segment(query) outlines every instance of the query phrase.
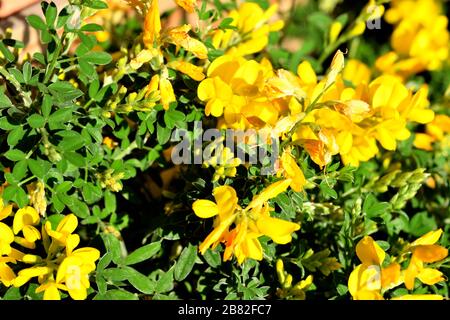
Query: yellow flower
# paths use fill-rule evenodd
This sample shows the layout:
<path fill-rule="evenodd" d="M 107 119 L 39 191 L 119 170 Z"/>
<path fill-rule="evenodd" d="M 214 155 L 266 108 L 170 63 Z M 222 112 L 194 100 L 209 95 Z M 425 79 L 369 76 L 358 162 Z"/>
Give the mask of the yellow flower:
<path fill-rule="evenodd" d="M 350 275 L 348 282 L 348 289 L 354 300 L 384 300 L 380 290 L 401 284 L 399 265 L 394 263 L 385 268 L 381 268 L 386 255 L 379 245 L 369 236 L 366 236 L 359 241 L 356 247 L 356 252 L 358 257 L 362 263 L 355 268 Z"/>
<path fill-rule="evenodd" d="M 444 141 L 444 138 L 449 135 L 450 131 L 450 117 L 446 115 L 441 114 L 435 116 L 434 120 L 426 125 L 426 133 L 416 133 L 414 141 L 414 146 L 417 148 L 429 151 L 433 150 L 432 144 L 437 141 Z"/>
<path fill-rule="evenodd" d="M 96 269 L 95 262 L 100 258 L 100 253 L 97 249 L 86 247 L 71 251 L 79 244 L 79 239 L 78 235 L 73 235 L 69 237 L 68 245 L 66 249 L 67 257 L 63 260 L 58 269 L 56 279 L 56 283 L 64 283 L 72 299 L 77 300 L 84 300 L 87 296 L 87 289 L 90 287 L 89 274 Z"/>
<path fill-rule="evenodd" d="M 280 170 L 279 172 L 283 174 L 286 179 L 290 179 L 291 181 L 290 187 L 297 192 L 301 192 L 306 182 L 305 176 L 300 168 L 289 150 L 285 150 L 282 154 L 280 161 Z"/>
<path fill-rule="evenodd" d="M 397 74 L 402 77 L 406 78 L 413 74 L 426 70 L 434 70 L 439 69 L 449 56 L 449 33 L 447 29 L 448 22 L 448 18 L 441 14 L 441 9 L 437 1 L 433 0 L 422 0 L 412 1 L 396 0 L 392 2 L 391 7 L 386 13 L 385 17 L 387 22 L 395 25 L 391 40 L 391 44 L 394 50 L 379 58 L 376 64 L 377 68 L 385 73 Z"/>
<path fill-rule="evenodd" d="M 56 241 L 55 243 L 60 246 L 65 246 L 67 242 L 67 238 L 75 231 L 78 225 L 78 220 L 74 214 L 69 214 L 64 217 L 59 223 L 56 230 L 52 230 L 51 224 L 48 220 L 45 224 L 45 228 L 46 234 Z"/>
<path fill-rule="evenodd" d="M 106 136 L 105 138 L 104 136 L 102 143 L 108 148 L 112 150 L 113 149 L 118 146 L 118 142 L 114 141 L 111 137 Z"/>
<path fill-rule="evenodd" d="M 226 186 L 216 187 L 213 192 L 216 202 L 205 200 L 198 200 L 193 203 L 193 209 L 196 215 L 202 218 L 206 218 L 215 217 L 214 224 L 214 229 L 201 244 L 199 248 L 200 252 L 204 254 L 208 248 L 217 246 L 221 242 L 225 242 L 225 249 L 223 257 L 224 261 L 229 260 L 234 253 L 240 265 L 246 258 L 251 258 L 257 260 L 261 260 L 263 256 L 262 248 L 258 238 L 263 235 L 268 235 L 275 243 L 284 244 L 291 242 L 291 234 L 301 227 L 297 224 L 269 216 L 270 209 L 267 202 L 270 199 L 275 197 L 280 193 L 285 191 L 291 182 L 289 179 L 274 183 L 255 196 L 248 206 L 244 209 L 239 206 L 236 192 L 232 187 Z M 235 227 L 231 230 L 233 223 Z"/>
<path fill-rule="evenodd" d="M 354 59 L 348 59 L 343 71 L 343 78 L 344 80 L 352 82 L 355 87 L 362 83 L 369 83 L 371 78 L 371 71 L 369 67 L 361 61 Z"/>
<path fill-rule="evenodd" d="M 41 239 L 41 235 L 39 231 L 34 227 L 39 223 L 40 219 L 38 212 L 32 207 L 28 206 L 18 210 L 14 216 L 13 225 L 13 231 L 16 236 L 21 230 L 23 234 L 26 241 L 33 243 L 37 240 Z"/>
<path fill-rule="evenodd" d="M 265 11 L 255 3 L 249 2 L 245 2 L 240 5 L 238 9 L 230 12 L 228 18 L 232 18 L 231 26 L 235 26 L 238 30 L 215 30 L 213 36 L 213 44 L 215 48 L 231 51 L 238 56 L 243 56 L 253 54 L 261 51 L 267 46 L 270 32 L 274 31 L 278 31 L 284 27 L 284 23 L 280 20 L 273 23 L 268 23 L 269 19 L 274 15 L 278 8 L 278 5 L 273 5 Z"/>
<path fill-rule="evenodd" d="M 410 249 L 412 256 L 408 267 L 405 271 L 404 277 L 405 281 L 405 285 L 407 289 L 412 290 L 414 287 L 414 282 L 417 277 L 422 282 L 426 284 L 431 285 L 444 280 L 443 274 L 441 271 L 431 268 L 424 267 L 424 263 L 433 263 L 442 260 L 448 256 L 448 250 L 441 246 L 435 244 L 439 239 L 443 232 L 440 228 L 439 230 L 429 232 L 418 239 L 411 244 Z"/>
<path fill-rule="evenodd" d="M 144 22 L 143 33 L 143 42 L 147 48 L 153 48 L 156 42 L 160 41 L 159 40 L 161 29 L 161 25 L 159 7 L 159 0 L 151 0 L 150 6 L 145 16 Z"/>

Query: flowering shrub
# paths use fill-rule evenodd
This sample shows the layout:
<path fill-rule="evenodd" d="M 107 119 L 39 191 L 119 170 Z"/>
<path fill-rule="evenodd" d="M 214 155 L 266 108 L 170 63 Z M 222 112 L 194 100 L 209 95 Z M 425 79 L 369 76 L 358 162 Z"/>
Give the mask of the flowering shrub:
<path fill-rule="evenodd" d="M 42 1 L 42 15 L 27 16 L 28 24 L 39 32 L 43 52 L 23 54 L 24 43 L 11 38 L 11 29 L 0 34 L 0 294 L 3 299 L 324 299 L 448 299 L 449 242 L 450 84 L 449 36 L 445 2 L 434 0 L 372 0 L 358 5 L 340 1 L 241 1 L 75 0 L 60 9 L 51 1 Z"/>

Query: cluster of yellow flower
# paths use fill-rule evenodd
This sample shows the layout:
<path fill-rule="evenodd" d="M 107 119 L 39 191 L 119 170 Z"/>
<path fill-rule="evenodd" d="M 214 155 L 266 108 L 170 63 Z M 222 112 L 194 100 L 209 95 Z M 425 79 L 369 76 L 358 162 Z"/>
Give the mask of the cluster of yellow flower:
<path fill-rule="evenodd" d="M 75 215 L 71 214 L 64 217 L 54 230 L 49 220 L 42 224 L 41 218 L 36 209 L 30 206 L 19 209 L 15 212 L 12 204 L 5 205 L 0 197 L 0 238 L 0 282 L 7 287 L 11 286 L 20 287 L 37 276 L 40 286 L 36 289 L 36 293 L 44 292 L 44 300 L 51 300 L 60 299 L 60 290 L 67 291 L 72 298 L 78 300 L 87 299 L 87 290 L 90 286 L 89 275 L 96 267 L 95 262 L 99 259 L 100 253 L 97 249 L 87 247 L 75 249 L 79 244 L 80 240 L 79 235 L 73 233 L 77 227 L 78 221 Z M 37 246 L 39 241 L 46 253 L 46 257 L 41 257 L 30 250 L 43 250 Z M 24 249 L 18 250 L 11 246 L 16 243 Z M 24 265 L 33 265 L 25 268 Z M 40 225 L 42 230 L 37 230 Z"/>
<path fill-rule="evenodd" d="M 193 209 L 196 215 L 201 218 L 205 218 L 216 217 L 214 221 L 214 229 L 201 244 L 199 250 L 203 255 L 209 247 L 215 248 L 219 243 L 225 243 L 225 250 L 223 256 L 224 261 L 229 260 L 233 254 L 240 265 L 247 258 L 251 258 L 257 260 L 262 260 L 263 256 L 263 250 L 258 238 L 264 235 L 269 236 L 275 243 L 284 244 L 291 242 L 291 234 L 301 228 L 299 224 L 271 217 L 269 212 L 273 210 L 269 205 L 268 201 L 284 191 L 289 187 L 291 180 L 287 179 L 273 183 L 253 198 L 251 202 L 243 209 L 238 203 L 238 198 L 234 189 L 229 186 L 221 186 L 214 189 L 213 193 L 216 203 L 209 200 L 196 200 L 193 204 Z M 234 229 L 230 229 L 234 224 Z"/>
<path fill-rule="evenodd" d="M 443 232 L 440 228 L 439 230 L 431 231 L 419 238 L 409 245 L 396 257 L 391 256 L 386 262 L 386 254 L 380 246 L 369 236 L 365 236 L 356 246 L 356 253 L 361 262 L 351 273 L 348 282 L 348 289 L 354 300 L 382 300 L 385 292 L 404 283 L 407 290 L 413 290 L 415 285 L 415 278 L 419 279 L 423 284 L 432 285 L 445 280 L 443 273 L 435 268 L 425 266 L 426 263 L 435 263 L 440 261 L 447 257 L 448 253 L 447 249 L 436 244 Z M 434 294 L 407 294 L 393 299 L 410 300 L 442 300 L 443 296 Z M 402 266 L 407 260 L 410 257 L 408 266 L 402 271 Z"/>
<path fill-rule="evenodd" d="M 352 86 L 346 85 L 340 73 L 344 67 L 344 58 L 341 52 L 336 53 L 329 72 L 320 82 L 309 62 L 305 61 L 298 66 L 297 75 L 285 70 L 274 71 L 270 63 L 264 59 L 260 62 L 248 60 L 231 52 L 213 61 L 207 70 L 207 78 L 200 83 L 198 90 L 198 97 L 206 103 L 205 113 L 217 117 L 223 116 L 225 126 L 231 128 L 250 128 L 266 129 L 279 134 L 281 139 L 292 139 L 292 144 L 302 146 L 310 155 L 312 160 L 322 167 L 330 163 L 332 155 L 340 154 L 344 163 L 358 166 L 360 161 L 367 161 L 378 153 L 377 140 L 386 150 L 396 150 L 397 141 L 406 139 L 411 135 L 406 126 L 410 122 L 427 123 L 433 120 L 434 112 L 428 108 L 427 89 L 422 88 L 414 94 L 395 76 L 383 75 L 370 82 L 362 81 Z"/>
<path fill-rule="evenodd" d="M 313 282 L 313 276 L 311 275 L 307 276 L 306 279 L 300 281 L 293 285 L 293 279 L 292 275 L 285 271 L 284 266 L 283 260 L 278 259 L 276 263 L 276 269 L 278 280 L 281 286 L 277 291 L 277 296 L 281 298 L 292 298 L 296 300 L 305 300 L 306 296 L 305 292 L 310 288 Z"/>
<path fill-rule="evenodd" d="M 444 147 L 450 148 L 450 117 L 443 114 L 438 114 L 432 122 L 426 125 L 425 133 L 416 133 L 414 142 L 414 146 L 417 148 L 429 151 L 433 150 L 433 143 L 437 142 L 441 142 L 441 146 Z"/>
<path fill-rule="evenodd" d="M 375 66 L 384 73 L 394 74 L 406 78 L 413 74 L 428 70 L 436 70 L 440 68 L 444 62 L 448 60 L 449 56 L 449 32 L 447 29 L 448 19 L 442 12 L 441 3 L 436 0 L 392 0 L 391 7 L 385 14 L 385 18 L 388 23 L 395 25 L 391 39 L 391 43 L 393 50 L 378 58 Z"/>

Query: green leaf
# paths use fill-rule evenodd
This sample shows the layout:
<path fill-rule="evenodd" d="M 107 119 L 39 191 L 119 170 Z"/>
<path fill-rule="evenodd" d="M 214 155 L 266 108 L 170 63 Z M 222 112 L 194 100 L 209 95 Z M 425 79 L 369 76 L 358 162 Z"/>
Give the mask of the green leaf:
<path fill-rule="evenodd" d="M 39 158 L 35 159 L 28 159 L 28 166 L 31 172 L 37 177 L 41 179 L 43 179 L 47 173 L 48 173 L 52 166 L 51 163 L 45 160 Z"/>
<path fill-rule="evenodd" d="M 4 42 L 4 40 L 0 41 L 0 51 L 3 55 L 9 62 L 13 62 L 15 60 L 15 56 L 14 55 L 7 47 Z"/>
<path fill-rule="evenodd" d="M 112 261 L 117 264 L 120 264 L 122 260 L 121 249 L 121 245 L 119 240 L 111 234 L 102 234 L 102 238 L 104 242 L 107 252 L 111 254 Z"/>
<path fill-rule="evenodd" d="M 0 90 L 0 109 L 7 107 L 9 107 L 13 106 L 12 103 L 8 97 L 6 96 L 2 90 Z"/>
<path fill-rule="evenodd" d="M 141 292 L 146 294 L 150 294 L 154 293 L 155 289 L 155 283 L 147 277 L 136 270 L 130 267 L 125 267 L 127 270 L 129 274 L 128 279 L 127 279 L 130 283 L 134 287 Z"/>
<path fill-rule="evenodd" d="M 167 127 L 163 127 L 158 124 L 157 125 L 157 139 L 159 143 L 160 144 L 162 145 L 169 141 L 171 134 L 171 129 Z"/>
<path fill-rule="evenodd" d="M 19 161 L 25 159 L 26 155 L 26 154 L 21 151 L 17 149 L 13 149 L 8 151 L 3 155 L 6 157 L 6 158 L 12 161 Z"/>
<path fill-rule="evenodd" d="M 173 275 L 174 269 L 172 266 L 172 268 L 161 276 L 158 281 L 154 290 L 158 293 L 164 293 L 172 290 L 174 285 L 173 282 Z"/>
<path fill-rule="evenodd" d="M 87 203 L 88 204 L 92 204 L 98 201 L 102 198 L 103 194 L 101 188 L 98 186 L 94 185 L 90 183 L 85 183 L 83 186 L 82 191 L 83 197 Z"/>
<path fill-rule="evenodd" d="M 25 131 L 22 126 L 19 126 L 17 127 L 8 133 L 7 140 L 8 145 L 12 147 L 18 144 L 18 143 L 23 137 L 25 133 Z"/>
<path fill-rule="evenodd" d="M 25 18 L 29 25 L 30 25 L 34 28 L 40 30 L 45 30 L 47 29 L 47 25 L 45 23 L 39 16 L 35 15 L 31 15 Z"/>
<path fill-rule="evenodd" d="M 43 98 L 42 104 L 41 109 L 42 107 L 42 112 L 43 116 L 47 119 L 49 116 L 51 112 L 52 106 L 53 104 L 51 96 L 47 94 L 45 94 Z"/>
<path fill-rule="evenodd" d="M 370 194 L 365 198 L 363 206 L 363 212 L 365 212 L 368 218 L 372 218 L 377 217 L 381 215 L 387 211 L 390 206 L 391 205 L 387 202 L 378 202 L 378 201 L 374 195 Z"/>
<path fill-rule="evenodd" d="M 164 114 L 164 119 L 165 123 L 168 128 L 173 129 L 175 126 L 177 122 L 182 122 L 185 120 L 185 116 L 183 112 L 175 110 L 167 110 Z"/>
<path fill-rule="evenodd" d="M 203 256 L 208 264 L 212 267 L 215 268 L 221 265 L 221 257 L 219 252 L 215 250 L 208 249 Z"/>
<path fill-rule="evenodd" d="M 10 287 L 6 292 L 3 297 L 2 299 L 5 300 L 21 300 L 22 298 L 22 296 L 20 292 L 20 288 L 12 287 Z"/>
<path fill-rule="evenodd" d="M 54 24 L 57 16 L 57 9 L 55 3 L 51 2 L 47 7 L 44 14 L 45 14 L 46 22 L 47 22 L 47 26 L 52 29 L 54 28 Z"/>
<path fill-rule="evenodd" d="M 74 87 L 71 83 L 64 81 L 58 81 L 48 86 L 49 91 L 50 91 L 57 101 L 64 102 L 71 101 L 83 95 L 82 91 Z"/>
<path fill-rule="evenodd" d="M 24 83 L 27 84 L 30 82 L 32 75 L 32 67 L 30 62 L 28 61 L 24 63 L 23 68 L 22 70 L 24 79 Z"/>
<path fill-rule="evenodd" d="M 155 242 L 144 246 L 137 249 L 127 256 L 124 260 L 124 264 L 127 265 L 131 265 L 136 264 L 149 259 L 159 252 L 161 248 L 161 242 Z"/>
<path fill-rule="evenodd" d="M 12 185 L 5 188 L 2 195 L 4 202 L 14 202 L 18 204 L 21 209 L 27 205 L 28 205 L 28 196 L 26 192 L 20 187 L 16 185 Z"/>
<path fill-rule="evenodd" d="M 85 6 L 95 9 L 107 9 L 108 7 L 108 6 L 105 2 L 98 0 L 86 0 L 84 3 Z"/>
<path fill-rule="evenodd" d="M 32 114 L 27 120 L 28 124 L 33 128 L 40 128 L 44 127 L 46 121 L 44 117 L 42 115 L 36 114 Z"/>
<path fill-rule="evenodd" d="M 107 191 L 106 191 L 104 195 L 105 207 L 106 210 L 110 213 L 114 213 L 116 210 L 116 197 L 113 192 Z"/>
<path fill-rule="evenodd" d="M 70 201 L 69 201 L 65 203 L 74 214 L 78 217 L 82 219 L 88 218 L 90 214 L 89 212 L 89 208 L 86 203 L 85 203 L 81 201 L 74 195 L 70 197 Z"/>
<path fill-rule="evenodd" d="M 21 160 L 15 164 L 13 169 L 12 174 L 17 181 L 20 181 L 25 178 L 27 171 L 27 161 L 25 160 Z"/>
<path fill-rule="evenodd" d="M 60 123 L 64 123 L 69 121 L 72 119 L 72 115 L 73 109 L 71 108 L 61 108 L 50 115 L 48 121 L 51 127 L 56 126 Z"/>
<path fill-rule="evenodd" d="M 97 264 L 97 272 L 101 272 L 111 263 L 112 259 L 111 254 L 108 252 L 102 256 Z"/>
<path fill-rule="evenodd" d="M 412 217 L 409 223 L 409 227 L 408 227 L 410 234 L 411 234 L 416 237 L 419 237 L 430 231 L 437 229 L 437 224 L 433 216 L 431 216 L 426 212 L 419 212 Z"/>
<path fill-rule="evenodd" d="M 100 25 L 94 23 L 90 23 L 85 25 L 79 30 L 81 31 L 88 32 L 92 32 L 103 31 L 103 27 Z"/>
<path fill-rule="evenodd" d="M 337 195 L 336 191 L 331 188 L 327 183 L 327 181 L 323 180 L 320 184 L 320 189 L 322 193 L 326 196 L 330 197 L 334 199 L 337 199 Z"/>
<path fill-rule="evenodd" d="M 188 247 L 185 247 L 182 252 L 176 264 L 174 272 L 175 279 L 178 281 L 182 281 L 183 280 L 189 275 L 193 268 L 197 257 L 197 246 L 194 246 L 190 244 L 189 243 Z"/>
<path fill-rule="evenodd" d="M 105 52 L 89 52 L 87 53 L 78 59 L 80 60 L 97 65 L 105 65 L 111 62 L 113 60 L 112 59 L 111 55 Z"/>

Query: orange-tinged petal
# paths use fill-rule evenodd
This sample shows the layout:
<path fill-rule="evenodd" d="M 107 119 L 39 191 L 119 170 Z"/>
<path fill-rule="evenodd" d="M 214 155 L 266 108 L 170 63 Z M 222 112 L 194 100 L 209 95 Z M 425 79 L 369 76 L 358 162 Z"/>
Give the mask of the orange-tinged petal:
<path fill-rule="evenodd" d="M 389 289 L 394 287 L 400 284 L 401 282 L 401 266 L 397 263 L 394 262 L 385 268 L 382 268 L 381 272 L 382 288 L 385 289 Z"/>
<path fill-rule="evenodd" d="M 363 264 L 372 265 L 381 265 L 385 258 L 385 253 L 381 247 L 369 236 L 365 236 L 364 238 L 359 241 L 356 247 L 356 252 L 358 257 Z"/>
<path fill-rule="evenodd" d="M 219 212 L 218 206 L 214 202 L 207 200 L 197 200 L 193 203 L 192 207 L 196 215 L 201 218 L 209 218 L 217 215 Z"/>
<path fill-rule="evenodd" d="M 412 290 L 414 287 L 415 280 L 417 276 L 423 268 L 423 263 L 413 255 L 411 258 L 410 262 L 407 269 L 404 272 L 404 280 L 405 286 L 408 290 Z"/>
<path fill-rule="evenodd" d="M 438 245 L 418 245 L 420 246 L 415 246 L 413 250 L 413 254 L 415 257 L 423 262 L 427 263 L 431 263 L 439 261 L 443 259 L 448 256 L 448 249 Z"/>

